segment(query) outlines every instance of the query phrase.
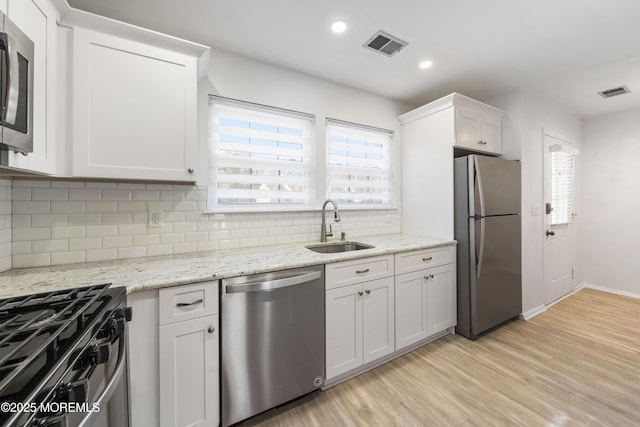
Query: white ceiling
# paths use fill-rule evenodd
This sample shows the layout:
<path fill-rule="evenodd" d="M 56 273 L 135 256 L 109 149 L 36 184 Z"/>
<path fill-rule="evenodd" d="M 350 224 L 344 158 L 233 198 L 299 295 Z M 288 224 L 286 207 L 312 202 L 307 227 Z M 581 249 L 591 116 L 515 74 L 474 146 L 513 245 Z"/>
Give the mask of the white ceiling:
<path fill-rule="evenodd" d="M 68 0 L 70 6 L 182 38 L 328 79 L 416 105 L 421 105 L 455 91 L 480 99 L 486 99 L 522 88 L 558 100 L 580 117 L 589 117 L 640 106 L 640 0 L 587 1 L 583 0 L 392 0 L 108 0 Z M 408 46 L 390 59 L 361 47 L 379 29 L 409 42 Z M 633 93 L 604 100 L 595 92 L 625 84 Z M 338 18 L 346 20 L 350 26 L 345 34 L 335 35 L 329 31 L 330 22 Z M 431 59 L 434 64 L 431 69 L 421 70 L 416 66 L 421 59 Z"/>

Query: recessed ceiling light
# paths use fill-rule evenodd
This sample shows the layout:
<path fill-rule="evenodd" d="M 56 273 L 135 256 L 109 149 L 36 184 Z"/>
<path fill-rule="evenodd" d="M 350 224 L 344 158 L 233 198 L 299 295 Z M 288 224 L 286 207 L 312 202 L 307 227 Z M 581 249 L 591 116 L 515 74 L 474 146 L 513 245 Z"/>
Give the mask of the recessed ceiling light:
<path fill-rule="evenodd" d="M 419 68 L 422 69 L 426 69 L 430 68 L 433 64 L 432 61 L 428 60 L 425 60 L 419 63 Z"/>
<path fill-rule="evenodd" d="M 347 23 L 343 20 L 336 20 L 331 26 L 331 28 L 334 33 L 342 33 L 346 31 L 347 27 Z"/>

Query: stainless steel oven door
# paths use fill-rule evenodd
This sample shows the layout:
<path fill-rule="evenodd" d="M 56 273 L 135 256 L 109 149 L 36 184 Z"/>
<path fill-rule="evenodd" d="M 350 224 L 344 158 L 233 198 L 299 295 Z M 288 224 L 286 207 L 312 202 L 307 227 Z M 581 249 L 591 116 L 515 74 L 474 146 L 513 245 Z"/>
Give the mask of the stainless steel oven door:
<path fill-rule="evenodd" d="M 105 337 L 100 334 L 89 343 L 83 352 L 81 368 L 69 369 L 57 388 L 43 404 L 53 409 L 50 415 L 41 414 L 28 426 L 75 427 L 128 427 L 129 423 L 126 351 L 127 333 L 125 320 L 121 319 L 108 324 L 112 329 Z M 114 328 L 118 333 L 113 333 Z"/>

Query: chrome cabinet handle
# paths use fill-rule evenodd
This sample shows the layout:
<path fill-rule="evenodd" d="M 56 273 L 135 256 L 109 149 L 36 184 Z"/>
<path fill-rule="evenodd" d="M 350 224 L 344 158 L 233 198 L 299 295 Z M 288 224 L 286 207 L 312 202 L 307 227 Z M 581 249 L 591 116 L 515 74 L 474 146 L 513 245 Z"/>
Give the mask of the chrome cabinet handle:
<path fill-rule="evenodd" d="M 363 274 L 368 272 L 371 270 L 368 268 L 364 270 L 356 270 L 356 274 Z"/>
<path fill-rule="evenodd" d="M 191 302 L 180 302 L 175 305 L 178 307 L 184 307 L 191 306 L 205 302 L 204 301 L 203 299 L 199 299 Z"/>
<path fill-rule="evenodd" d="M 358 295 L 361 296 L 363 296 L 363 292 L 362 291 L 358 291 Z"/>
<path fill-rule="evenodd" d="M 213 326 L 209 326 L 207 330 L 209 334 L 213 334 L 215 331 L 215 327 Z"/>
<path fill-rule="evenodd" d="M 371 290 L 367 290 L 365 291 L 367 295 L 371 294 Z"/>
<path fill-rule="evenodd" d="M 427 262 L 432 260 L 433 258 L 434 257 L 429 257 L 427 258 L 422 258 L 422 261 Z"/>

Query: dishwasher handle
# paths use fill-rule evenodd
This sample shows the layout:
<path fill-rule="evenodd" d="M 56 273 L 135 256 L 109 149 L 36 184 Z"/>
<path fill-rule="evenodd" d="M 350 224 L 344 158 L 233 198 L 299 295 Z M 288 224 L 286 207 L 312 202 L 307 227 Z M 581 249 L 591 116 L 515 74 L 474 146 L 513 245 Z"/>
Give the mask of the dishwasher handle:
<path fill-rule="evenodd" d="M 236 293 L 253 292 L 266 291 L 293 286 L 305 283 L 314 280 L 318 279 L 322 276 L 320 271 L 307 272 L 307 273 L 281 279 L 273 280 L 248 282 L 240 284 L 226 285 L 225 290 L 226 293 Z"/>

